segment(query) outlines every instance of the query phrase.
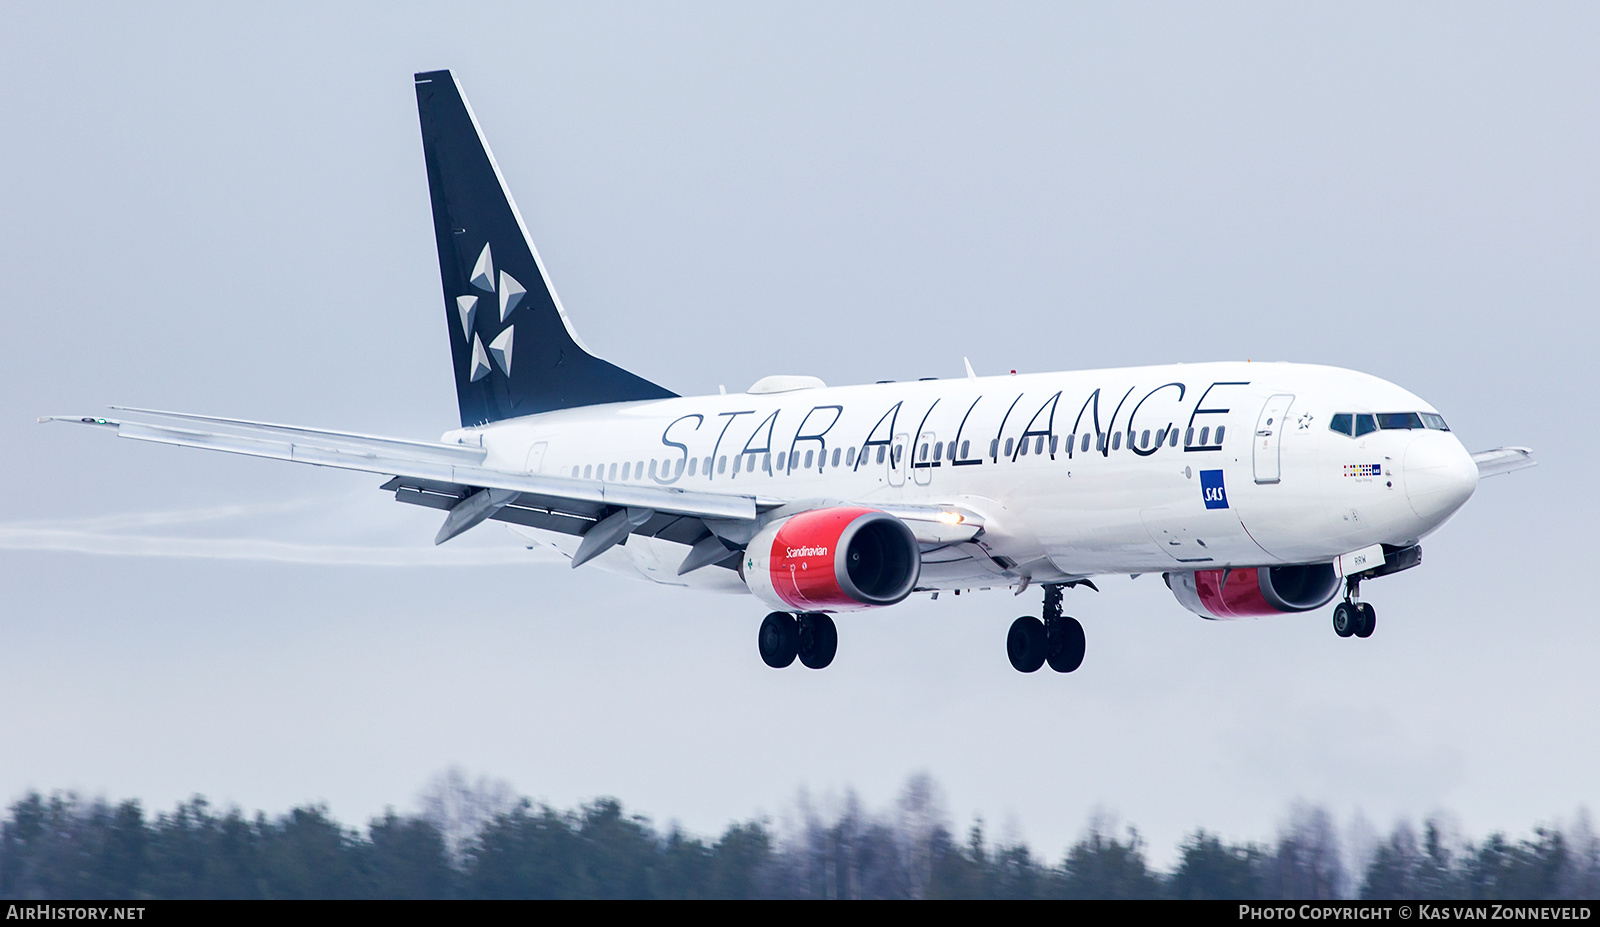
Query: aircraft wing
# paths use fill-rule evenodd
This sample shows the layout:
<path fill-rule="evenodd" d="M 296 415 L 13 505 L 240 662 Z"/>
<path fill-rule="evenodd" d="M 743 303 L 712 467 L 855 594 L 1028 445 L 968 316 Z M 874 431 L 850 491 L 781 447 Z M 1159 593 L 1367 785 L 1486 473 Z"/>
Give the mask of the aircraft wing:
<path fill-rule="evenodd" d="M 1537 465 L 1530 448 L 1513 446 L 1492 449 L 1471 454 L 1478 468 L 1480 478 L 1507 473 Z"/>
<path fill-rule="evenodd" d="M 84 416 L 48 416 L 39 421 L 61 421 L 115 429 L 118 437 L 395 476 L 384 488 L 413 489 L 436 496 L 470 490 L 493 490 L 502 505 L 528 498 L 552 510 L 586 519 L 612 507 L 645 509 L 664 514 L 754 521 L 757 514 L 755 497 L 707 493 L 669 487 L 639 486 L 505 471 L 484 466 L 487 451 L 479 446 L 425 442 L 189 414 L 136 410 L 144 415 L 174 420 L 179 424 Z"/>
<path fill-rule="evenodd" d="M 441 543 L 489 519 L 580 536 L 585 540 L 572 565 L 578 566 L 634 533 L 701 547 L 695 568 L 727 562 L 759 526 L 763 512 L 781 507 L 782 502 L 758 497 L 514 472 L 483 466 L 488 452 L 481 446 L 419 441 L 194 414 L 118 408 L 153 421 L 82 416 L 46 416 L 38 421 L 58 421 L 114 429 L 120 437 L 392 476 L 381 488 L 394 492 L 397 501 L 439 509 L 449 513 L 434 542 Z M 983 523 L 970 515 L 962 525 L 949 525 L 946 506 L 892 506 L 925 546 L 940 546 L 972 537 Z"/>

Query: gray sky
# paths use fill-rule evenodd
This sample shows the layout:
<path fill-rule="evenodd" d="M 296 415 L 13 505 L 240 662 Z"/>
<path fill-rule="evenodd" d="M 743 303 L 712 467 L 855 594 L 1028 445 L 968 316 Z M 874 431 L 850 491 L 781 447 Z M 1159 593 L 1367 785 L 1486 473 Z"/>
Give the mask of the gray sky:
<path fill-rule="evenodd" d="M 1054 859 L 1099 808 L 1141 827 L 1159 861 L 1198 823 L 1237 837 L 1267 836 L 1296 798 L 1377 824 L 1449 808 L 1469 833 L 1516 830 L 1600 804 L 1600 680 L 1587 528 L 1599 500 L 1584 467 L 1599 456 L 1590 399 L 1600 279 L 1600 11 L 1592 5 L 596 5 L 90 5 L 0 4 L 0 217 L 0 425 L 8 490 L 0 504 L 0 799 L 62 786 L 165 806 L 192 793 L 272 811 L 319 799 L 350 823 L 411 800 L 429 776 L 454 763 L 563 806 L 604 793 L 700 832 L 852 785 L 879 807 L 918 769 L 940 780 L 956 827 L 977 813 Z M 578 330 L 602 356 L 683 393 L 741 389 L 765 373 L 812 373 L 832 383 L 959 375 L 964 354 L 982 374 L 1248 357 L 1339 364 L 1391 379 L 1438 405 L 1469 448 L 1530 444 L 1541 467 L 1491 481 L 1426 547 L 1424 568 L 1368 584 L 1381 621 L 1372 641 L 1337 640 L 1325 614 L 1209 624 L 1183 610 L 1154 576 L 1067 596 L 1090 635 L 1086 666 L 1072 677 L 1015 674 L 1002 652 L 1006 626 L 1038 596 L 945 597 L 842 619 L 840 657 L 826 673 L 768 671 L 755 654 L 759 602 L 667 590 L 526 558 L 498 525 L 432 550 L 437 513 L 397 506 L 365 476 L 137 444 L 32 419 L 124 403 L 430 439 L 455 424 L 455 405 L 410 74 L 444 66 L 458 72 Z"/>

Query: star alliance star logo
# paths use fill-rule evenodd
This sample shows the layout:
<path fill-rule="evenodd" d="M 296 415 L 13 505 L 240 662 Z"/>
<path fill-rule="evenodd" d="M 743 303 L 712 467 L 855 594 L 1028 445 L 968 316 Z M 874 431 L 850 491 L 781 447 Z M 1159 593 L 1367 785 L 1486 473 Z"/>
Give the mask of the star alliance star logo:
<path fill-rule="evenodd" d="M 456 297 L 456 307 L 465 335 L 471 342 L 470 381 L 475 383 L 493 370 L 490 360 L 509 378 L 512 366 L 514 326 L 508 325 L 491 340 L 486 351 L 474 328 L 478 309 L 479 296 L 470 294 Z M 499 294 L 499 323 L 504 323 L 526 294 L 525 288 L 513 277 L 502 270 L 499 274 L 497 288 L 490 244 L 486 242 L 469 278 L 472 287 L 490 294 Z"/>

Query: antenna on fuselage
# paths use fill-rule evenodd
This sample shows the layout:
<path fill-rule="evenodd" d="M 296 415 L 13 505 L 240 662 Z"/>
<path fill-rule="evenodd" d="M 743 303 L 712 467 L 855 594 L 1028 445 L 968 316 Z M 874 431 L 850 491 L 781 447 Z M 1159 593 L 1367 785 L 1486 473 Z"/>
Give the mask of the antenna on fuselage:
<path fill-rule="evenodd" d="M 966 373 L 968 379 L 975 379 L 977 378 L 969 359 L 967 357 L 963 357 L 963 361 Z"/>

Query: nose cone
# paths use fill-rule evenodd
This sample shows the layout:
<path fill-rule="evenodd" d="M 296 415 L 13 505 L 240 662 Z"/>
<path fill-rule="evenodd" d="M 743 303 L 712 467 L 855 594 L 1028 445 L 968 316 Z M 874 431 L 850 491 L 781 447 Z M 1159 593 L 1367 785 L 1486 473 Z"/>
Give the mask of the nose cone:
<path fill-rule="evenodd" d="M 1469 499 L 1477 486 L 1478 470 L 1470 455 L 1452 434 L 1432 431 L 1419 433 L 1405 453 L 1403 466 L 1405 491 L 1411 508 L 1431 528 L 1440 524 Z"/>

